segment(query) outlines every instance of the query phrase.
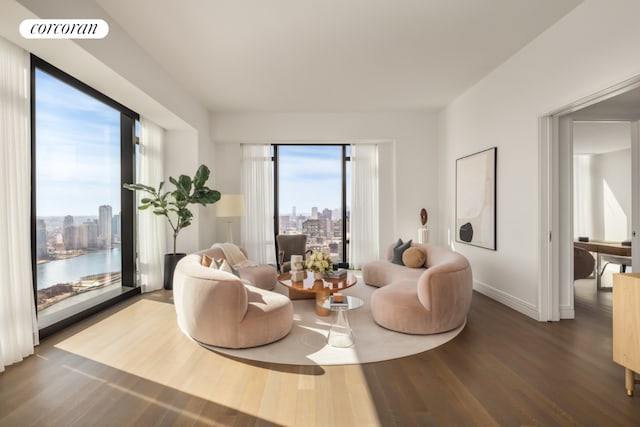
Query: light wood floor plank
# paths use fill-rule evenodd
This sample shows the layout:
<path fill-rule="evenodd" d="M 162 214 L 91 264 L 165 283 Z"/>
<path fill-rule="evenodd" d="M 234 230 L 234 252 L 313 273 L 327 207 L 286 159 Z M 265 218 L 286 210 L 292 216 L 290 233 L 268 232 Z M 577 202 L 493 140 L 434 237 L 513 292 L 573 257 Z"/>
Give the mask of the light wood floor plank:
<path fill-rule="evenodd" d="M 627 398 L 624 388 L 624 370 L 611 360 L 611 299 L 583 286 L 576 288 L 576 320 L 549 323 L 539 323 L 481 295 L 475 293 L 466 329 L 452 341 L 431 351 L 401 359 L 363 365 L 303 367 L 244 361 L 211 352 L 186 337 L 177 327 L 170 292 L 164 291 L 134 298 L 43 340 L 33 356 L 0 374 L 0 426 L 112 426 L 277 426 L 299 426 L 552 425 L 635 425 L 640 417 L 640 393 Z"/>

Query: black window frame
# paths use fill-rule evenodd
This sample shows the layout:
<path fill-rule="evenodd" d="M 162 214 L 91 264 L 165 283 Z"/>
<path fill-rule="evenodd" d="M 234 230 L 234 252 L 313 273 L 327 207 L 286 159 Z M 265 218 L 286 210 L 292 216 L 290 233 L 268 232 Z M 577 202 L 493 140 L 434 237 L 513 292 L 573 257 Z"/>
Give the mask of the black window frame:
<path fill-rule="evenodd" d="M 343 257 L 342 261 L 335 266 L 341 268 L 349 268 L 349 257 L 348 250 L 349 241 L 347 231 L 347 173 L 348 163 L 352 159 L 347 154 L 347 148 L 351 144 L 339 143 L 318 144 L 306 143 L 295 144 L 289 143 L 272 143 L 272 154 L 274 185 L 274 242 L 279 230 L 279 168 L 278 157 L 279 147 L 284 146 L 340 146 L 342 151 L 342 162 L 341 166 L 342 170 L 341 196 L 342 206 L 342 249 Z M 276 247 L 276 259 L 278 259 L 277 249 Z"/>
<path fill-rule="evenodd" d="M 32 266 L 34 301 L 37 310 L 36 224 L 37 220 L 36 169 L 36 68 L 52 76 L 66 84 L 103 103 L 120 112 L 121 157 L 121 188 L 120 192 L 121 204 L 121 280 L 122 292 L 116 297 L 98 304 L 39 330 L 39 337 L 43 338 L 95 313 L 115 304 L 122 300 L 141 293 L 135 279 L 135 198 L 133 192 L 123 189 L 122 184 L 135 181 L 135 122 L 140 120 L 139 114 L 116 101 L 92 87 L 63 71 L 37 56 L 32 54 L 30 68 L 31 157 L 31 185 L 33 190 L 31 194 L 31 236 Z"/>

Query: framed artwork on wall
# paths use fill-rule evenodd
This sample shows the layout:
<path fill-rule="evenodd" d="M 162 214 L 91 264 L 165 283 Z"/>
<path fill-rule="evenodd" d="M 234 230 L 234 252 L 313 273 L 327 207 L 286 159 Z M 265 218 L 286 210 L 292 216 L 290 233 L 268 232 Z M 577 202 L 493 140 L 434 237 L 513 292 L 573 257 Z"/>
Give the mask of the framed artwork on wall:
<path fill-rule="evenodd" d="M 456 160 L 456 241 L 496 251 L 496 171 L 497 147 L 489 149 L 460 158 Z"/>

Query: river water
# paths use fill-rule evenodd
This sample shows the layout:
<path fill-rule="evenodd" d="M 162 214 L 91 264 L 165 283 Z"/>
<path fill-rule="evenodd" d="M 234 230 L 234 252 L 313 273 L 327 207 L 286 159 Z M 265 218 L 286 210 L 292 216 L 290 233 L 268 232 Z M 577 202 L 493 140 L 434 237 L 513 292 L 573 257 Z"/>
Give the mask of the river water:
<path fill-rule="evenodd" d="M 121 271 L 121 252 L 119 247 L 115 247 L 110 250 L 99 251 L 67 259 L 51 261 L 37 265 L 37 285 L 38 289 L 43 289 L 61 283 L 67 283 L 79 280 L 81 277 L 109 272 L 117 272 Z"/>

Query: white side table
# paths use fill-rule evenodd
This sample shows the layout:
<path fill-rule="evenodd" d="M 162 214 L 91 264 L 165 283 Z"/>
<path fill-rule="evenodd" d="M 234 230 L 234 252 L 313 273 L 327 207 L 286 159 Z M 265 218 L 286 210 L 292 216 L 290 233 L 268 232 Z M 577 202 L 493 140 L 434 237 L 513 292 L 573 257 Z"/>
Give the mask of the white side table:
<path fill-rule="evenodd" d="M 329 298 L 323 304 L 323 308 L 336 312 L 336 317 L 330 328 L 328 338 L 328 343 L 335 347 L 351 347 L 354 343 L 354 339 L 352 330 L 349 323 L 347 314 L 349 310 L 360 308 L 364 303 L 363 299 L 351 296 L 344 296 L 346 303 L 345 305 L 331 305 Z"/>

